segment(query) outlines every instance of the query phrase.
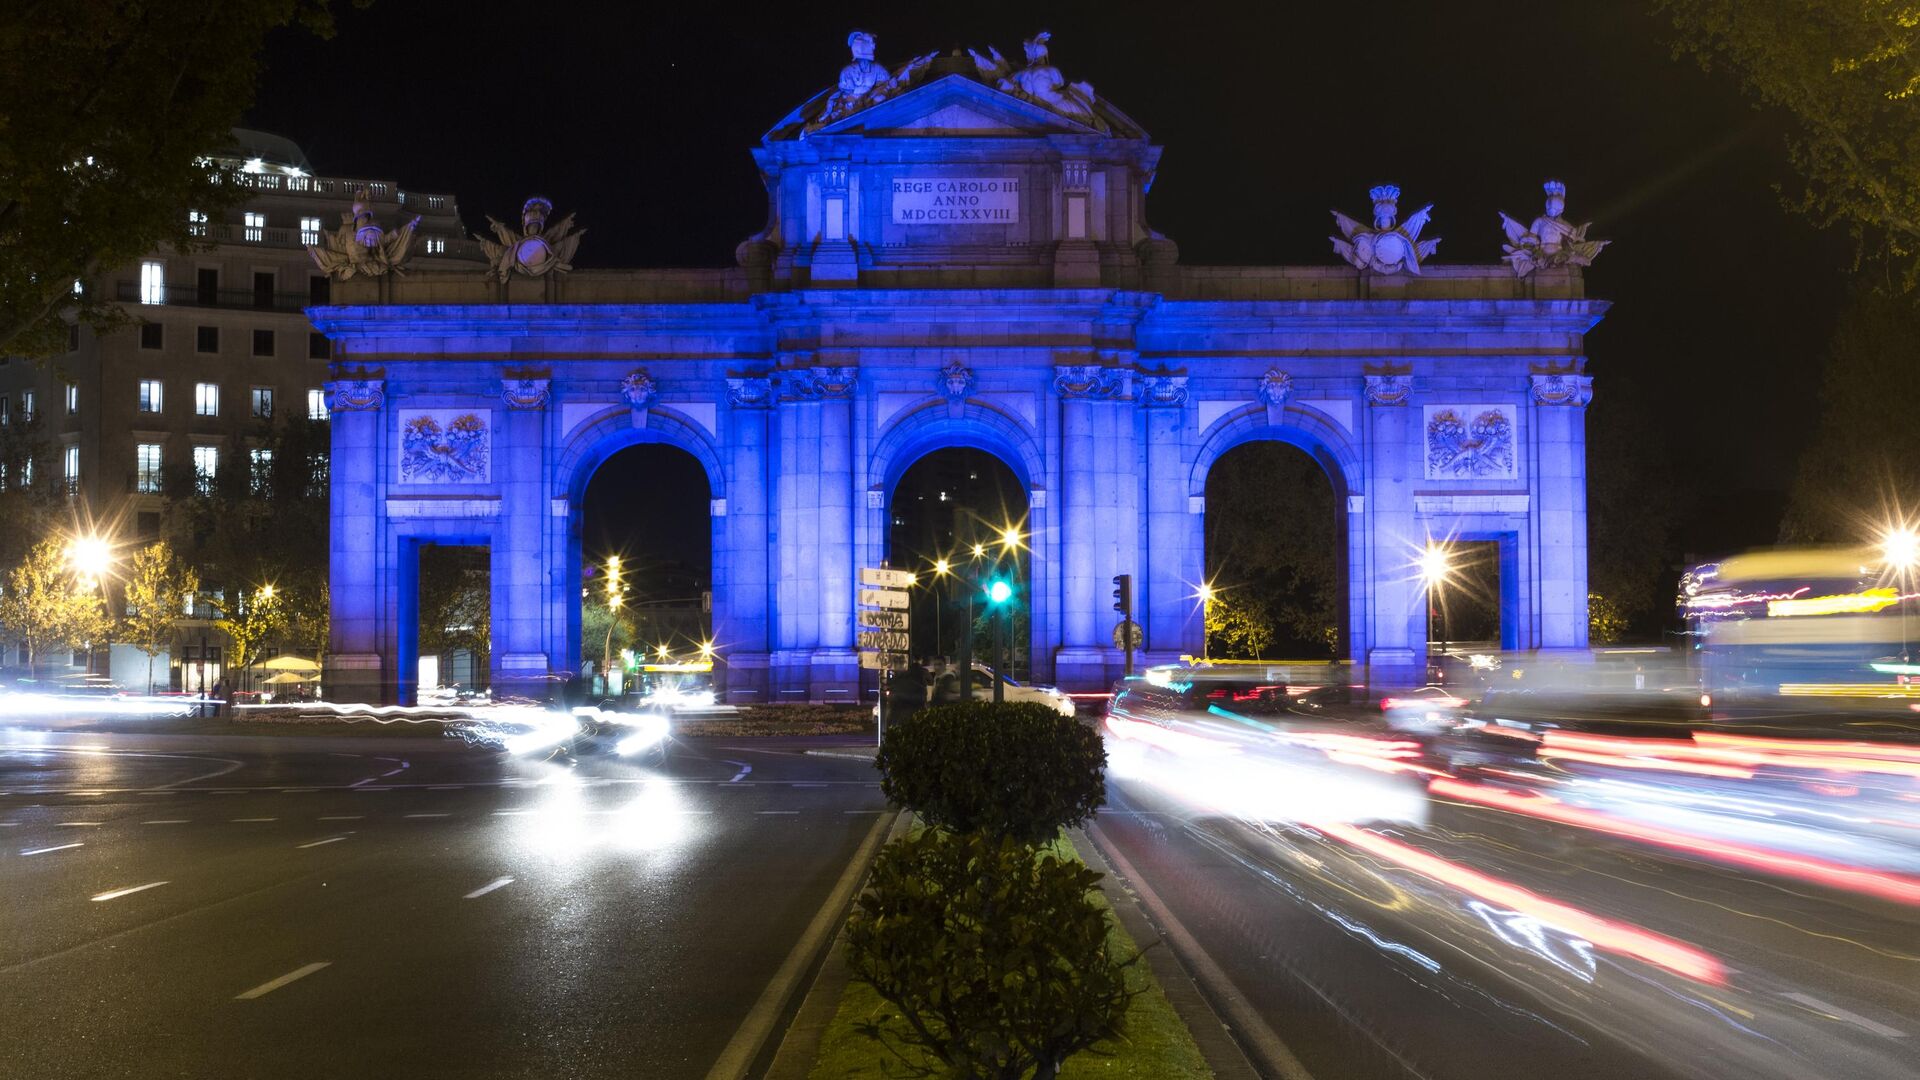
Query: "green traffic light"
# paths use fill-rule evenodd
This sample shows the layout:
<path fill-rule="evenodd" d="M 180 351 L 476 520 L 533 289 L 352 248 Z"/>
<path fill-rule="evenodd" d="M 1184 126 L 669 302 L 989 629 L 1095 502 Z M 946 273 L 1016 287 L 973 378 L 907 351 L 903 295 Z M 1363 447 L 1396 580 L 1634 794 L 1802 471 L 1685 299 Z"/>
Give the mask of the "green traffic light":
<path fill-rule="evenodd" d="M 995 580 L 988 587 L 988 596 L 992 603 L 999 604 L 1007 602 L 1013 593 L 1011 587 L 1005 580 Z"/>

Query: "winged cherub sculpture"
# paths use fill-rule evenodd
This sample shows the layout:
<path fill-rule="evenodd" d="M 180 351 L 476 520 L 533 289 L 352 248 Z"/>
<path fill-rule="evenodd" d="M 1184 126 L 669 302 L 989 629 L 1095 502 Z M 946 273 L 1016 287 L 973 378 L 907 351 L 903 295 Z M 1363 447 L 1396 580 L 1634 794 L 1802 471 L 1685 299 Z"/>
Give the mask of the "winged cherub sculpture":
<path fill-rule="evenodd" d="M 1610 241 L 1586 239 L 1591 223 L 1575 225 L 1564 218 L 1566 187 L 1562 181 L 1550 179 L 1544 183 L 1545 201 L 1544 213 L 1527 226 L 1502 212 L 1500 216 L 1507 243 L 1503 245 L 1504 258 L 1520 278 L 1527 276 L 1537 269 L 1588 265 Z"/>
<path fill-rule="evenodd" d="M 402 267 L 409 255 L 413 232 L 420 219 L 417 215 L 389 233 L 376 224 L 370 206 L 371 198 L 366 188 L 355 191 L 351 210 L 343 213 L 341 227 L 323 235 L 323 243 L 306 245 L 318 268 L 331 277 L 345 280 L 356 275 L 379 276 L 387 273 L 404 274 Z"/>
<path fill-rule="evenodd" d="M 1091 85 L 1085 82 L 1070 83 L 1050 59 L 1050 32 L 1043 30 L 1023 43 L 1027 65 L 1018 71 L 1013 70 L 1009 61 L 990 45 L 987 57 L 968 49 L 983 82 L 1004 92 L 1032 101 L 1068 118 L 1089 126 L 1104 128 L 1095 109 L 1097 98 Z"/>
<path fill-rule="evenodd" d="M 1414 275 L 1421 274 L 1421 261 L 1433 255 L 1441 239 L 1421 240 L 1420 233 L 1429 220 L 1432 203 L 1409 216 L 1404 224 L 1396 225 L 1398 199 L 1401 193 L 1399 187 L 1390 184 L 1373 187 L 1369 192 L 1374 208 L 1373 225 L 1369 227 L 1336 210 L 1332 212 L 1342 237 L 1329 237 L 1335 251 L 1353 266 L 1383 274 L 1405 272 Z"/>
<path fill-rule="evenodd" d="M 498 242 L 476 236 L 490 261 L 489 274 L 504 283 L 516 272 L 538 277 L 548 273 L 563 273 L 572 270 L 571 260 L 585 230 L 574 231 L 572 213 L 561 219 L 550 228 L 545 224 L 553 208 L 549 200 L 537 196 L 524 203 L 521 226 L 518 230 L 489 216 L 487 220 Z"/>

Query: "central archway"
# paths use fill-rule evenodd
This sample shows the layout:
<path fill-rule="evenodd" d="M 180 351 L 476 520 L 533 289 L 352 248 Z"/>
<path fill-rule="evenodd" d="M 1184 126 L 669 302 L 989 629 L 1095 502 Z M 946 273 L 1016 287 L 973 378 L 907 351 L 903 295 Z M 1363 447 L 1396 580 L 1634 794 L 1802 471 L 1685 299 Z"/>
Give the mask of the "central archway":
<path fill-rule="evenodd" d="M 632 444 L 606 457 L 594 471 L 583 494 L 580 545 L 583 587 L 579 600 L 582 660 L 602 676 L 619 663 L 624 653 L 653 662 L 704 660 L 711 655 L 712 565 L 713 540 L 708 515 L 711 496 L 705 471 L 691 453 L 676 446 L 657 442 Z M 599 692 L 614 693 L 619 687 L 601 678 Z"/>
<path fill-rule="evenodd" d="M 991 663 L 986 607 L 977 603 L 971 607 L 976 617 L 969 621 L 967 599 L 985 580 L 1006 580 L 1014 594 L 1008 675 L 1030 679 L 1033 658 L 1031 553 L 1028 495 L 1011 466 L 992 453 L 968 447 L 947 447 L 920 456 L 904 472 L 889 496 L 888 565 L 915 572 L 924 586 L 912 591 L 911 650 L 916 657 L 957 658 L 964 634 L 976 661 Z"/>

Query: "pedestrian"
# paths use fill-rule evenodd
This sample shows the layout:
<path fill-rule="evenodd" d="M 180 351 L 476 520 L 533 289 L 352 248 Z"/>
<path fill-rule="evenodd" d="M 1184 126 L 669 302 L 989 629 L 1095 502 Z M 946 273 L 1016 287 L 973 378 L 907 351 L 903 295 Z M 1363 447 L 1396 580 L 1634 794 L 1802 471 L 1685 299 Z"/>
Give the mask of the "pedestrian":
<path fill-rule="evenodd" d="M 221 717 L 224 711 L 223 706 L 226 696 L 226 685 L 223 675 L 214 685 L 212 693 L 212 710 L 215 718 Z"/>

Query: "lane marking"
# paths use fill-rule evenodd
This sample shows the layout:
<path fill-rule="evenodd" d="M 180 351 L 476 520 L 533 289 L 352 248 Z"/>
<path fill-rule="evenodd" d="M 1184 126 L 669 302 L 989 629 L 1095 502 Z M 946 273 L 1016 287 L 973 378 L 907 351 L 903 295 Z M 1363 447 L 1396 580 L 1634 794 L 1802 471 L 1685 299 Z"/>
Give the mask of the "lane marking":
<path fill-rule="evenodd" d="M 433 791 L 458 790 L 463 790 L 466 785 L 457 784 L 452 785 L 429 785 L 426 790 Z"/>
<path fill-rule="evenodd" d="M 0 822 L 0 827 L 17 827 L 21 825 L 21 822 Z"/>
<path fill-rule="evenodd" d="M 815 782 L 792 782 L 789 787 L 796 788 L 823 788 L 827 786 L 825 783 Z"/>
<path fill-rule="evenodd" d="M 464 895 L 463 899 L 475 899 L 509 884 L 516 880 L 512 877 L 500 877 Z"/>
<path fill-rule="evenodd" d="M 317 791 L 317 788 L 306 787 L 302 788 L 288 788 L 280 790 L 282 794 L 301 793 L 311 793 Z"/>
<path fill-rule="evenodd" d="M 839 927 L 844 909 L 849 905 L 888 829 L 890 819 L 883 817 L 876 820 L 794 946 L 708 1072 L 706 1080 L 743 1080 L 798 986 L 802 976 Z"/>
<path fill-rule="evenodd" d="M 346 836 L 336 836 L 296 846 L 296 849 L 306 849 L 341 841 L 347 838 Z"/>
<path fill-rule="evenodd" d="M 106 792 L 99 790 L 85 790 L 83 791 L 76 791 L 70 792 L 71 795 L 78 796 L 97 796 L 104 795 Z"/>
<path fill-rule="evenodd" d="M 763 810 L 756 812 L 761 815 L 798 815 L 798 810 Z"/>
<path fill-rule="evenodd" d="M 1908 1033 L 1883 1024 L 1802 992 L 1789 992 L 1782 996 L 1829 1017 L 1852 1025 L 1885 1038 L 1905 1038 Z"/>
<path fill-rule="evenodd" d="M 433 813 L 410 813 L 403 816 L 406 818 L 412 819 L 435 818 L 445 818 L 450 816 L 450 813 L 438 812 Z"/>
<path fill-rule="evenodd" d="M 58 827 L 95 827 L 102 826 L 104 822 L 84 821 L 57 822 Z"/>
<path fill-rule="evenodd" d="M 370 777 L 355 782 L 349 785 L 350 788 L 358 788 L 363 785 L 371 783 L 380 777 Z"/>
<path fill-rule="evenodd" d="M 331 962 L 315 962 L 304 966 L 236 996 L 235 1000 L 249 1000 L 258 998 L 323 969 L 329 966 Z"/>
<path fill-rule="evenodd" d="M 211 795 L 225 795 L 246 793 L 247 789 L 217 789 L 206 792 Z"/>
<path fill-rule="evenodd" d="M 514 810 L 496 810 L 492 812 L 492 816 L 519 816 L 534 813 L 534 810 L 516 809 Z"/>
<path fill-rule="evenodd" d="M 150 883 L 103 892 L 93 896 L 89 899 L 94 902 L 99 902 L 111 900 L 168 884 L 168 881 L 157 881 Z"/>
<path fill-rule="evenodd" d="M 739 771 L 726 783 L 737 783 L 753 771 L 752 766 L 747 763 L 738 761 L 726 760 L 725 763 L 739 766 Z"/>
<path fill-rule="evenodd" d="M 171 824 L 190 823 L 190 819 L 153 819 L 139 822 L 144 825 L 154 825 Z"/>
<path fill-rule="evenodd" d="M 26 849 L 19 852 L 23 856 L 27 856 L 81 847 L 86 845 L 80 842 L 33 849 Z"/>
<path fill-rule="evenodd" d="M 327 816 L 319 816 L 315 820 L 324 821 L 334 821 L 361 820 L 365 815 L 329 815 Z"/>
<path fill-rule="evenodd" d="M 231 823 L 252 823 L 273 822 L 279 819 L 275 817 L 251 817 L 249 818 L 231 819 Z"/>

